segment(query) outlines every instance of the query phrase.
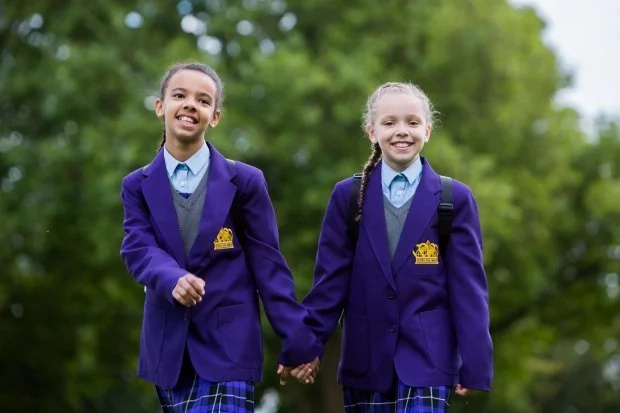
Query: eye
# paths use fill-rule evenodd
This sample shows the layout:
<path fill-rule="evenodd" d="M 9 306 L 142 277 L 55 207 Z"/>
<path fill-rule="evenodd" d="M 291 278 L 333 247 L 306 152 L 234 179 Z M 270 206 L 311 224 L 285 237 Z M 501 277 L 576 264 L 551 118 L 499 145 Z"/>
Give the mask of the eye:
<path fill-rule="evenodd" d="M 184 95 L 183 94 L 179 92 L 176 92 L 172 94 L 173 99 L 174 98 L 176 98 L 180 99 L 184 97 Z"/>
<path fill-rule="evenodd" d="M 385 121 L 384 120 L 383 125 L 387 126 L 391 126 L 395 123 L 393 121 L 387 120 L 389 121 Z"/>
<path fill-rule="evenodd" d="M 200 103 L 205 105 L 209 105 L 211 104 L 210 100 L 202 98 L 199 101 Z"/>
<path fill-rule="evenodd" d="M 414 126 L 420 125 L 419 124 L 419 122 L 417 121 L 411 121 L 410 120 L 409 125 Z"/>

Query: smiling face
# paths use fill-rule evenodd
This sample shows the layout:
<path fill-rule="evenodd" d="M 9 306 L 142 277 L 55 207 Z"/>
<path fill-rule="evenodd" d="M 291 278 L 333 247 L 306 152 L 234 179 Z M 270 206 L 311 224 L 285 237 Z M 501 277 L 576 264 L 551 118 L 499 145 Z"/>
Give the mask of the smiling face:
<path fill-rule="evenodd" d="M 394 170 L 399 172 L 404 170 L 417 159 L 424 145 L 429 139 L 432 126 L 428 121 L 429 116 L 426 112 L 421 99 L 414 94 L 402 91 L 393 91 L 380 97 L 375 106 L 371 122 L 366 125 L 366 130 L 372 143 L 378 143 L 382 152 L 383 160 Z"/>
<path fill-rule="evenodd" d="M 215 127 L 220 119 L 221 113 L 217 106 L 218 91 L 217 86 L 213 79 L 206 74 L 195 70 L 181 70 L 171 75 L 162 97 L 155 101 L 156 115 L 164 119 L 166 138 L 166 144 L 184 148 L 193 147 L 199 148 L 204 140 L 205 131 L 209 126 Z"/>

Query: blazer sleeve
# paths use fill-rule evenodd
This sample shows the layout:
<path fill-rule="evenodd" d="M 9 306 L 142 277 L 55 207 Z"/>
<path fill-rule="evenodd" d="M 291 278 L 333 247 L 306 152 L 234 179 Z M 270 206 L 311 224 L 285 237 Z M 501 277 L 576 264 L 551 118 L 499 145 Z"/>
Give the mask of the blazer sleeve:
<path fill-rule="evenodd" d="M 459 373 L 459 383 L 465 387 L 483 390 L 490 390 L 493 373 L 493 348 L 489 330 L 490 326 L 487 280 L 483 266 L 482 245 L 482 238 L 477 206 L 471 190 L 464 185 L 455 182 L 455 204 L 451 236 L 447 249 L 448 283 L 451 317 L 453 321 L 462 363 Z"/>
<path fill-rule="evenodd" d="M 275 332 L 282 340 L 282 350 L 279 361 L 286 366 L 298 366 L 322 355 L 322 346 L 305 322 L 307 312 L 296 298 L 292 274 L 279 248 L 279 236 L 275 213 L 263 174 L 254 168 L 239 188 L 241 194 L 240 203 L 244 217 L 244 251 L 253 274 L 266 315 Z M 239 172 L 243 172 L 240 164 Z"/>
<path fill-rule="evenodd" d="M 347 230 L 348 226 L 349 203 L 352 180 L 338 182 L 334 188 L 327 206 L 323 221 L 319 239 L 315 268 L 313 287 L 304 299 L 303 304 L 309 311 L 309 324 L 322 343 L 326 343 L 336 327 L 339 318 L 345 306 L 355 251 L 355 247 L 349 238 Z"/>
<path fill-rule="evenodd" d="M 124 210 L 124 218 L 123 222 L 124 234 L 121 246 L 121 255 L 131 275 L 135 278 L 137 282 L 157 292 L 157 294 L 174 304 L 177 303 L 171 294 L 179 278 L 188 272 L 181 268 L 176 260 L 159 246 L 150 219 L 150 215 L 140 187 L 140 172 L 128 175 L 122 182 L 121 197 Z"/>

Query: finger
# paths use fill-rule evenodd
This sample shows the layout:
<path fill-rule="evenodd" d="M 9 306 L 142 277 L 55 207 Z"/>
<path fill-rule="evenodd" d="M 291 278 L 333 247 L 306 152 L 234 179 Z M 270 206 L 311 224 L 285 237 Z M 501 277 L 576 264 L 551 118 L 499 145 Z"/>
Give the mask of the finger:
<path fill-rule="evenodd" d="M 180 304 L 184 306 L 189 307 L 190 306 L 185 298 L 175 289 L 172 294 L 174 299 Z"/>
<path fill-rule="evenodd" d="M 308 368 L 301 370 L 297 376 L 296 376 L 298 381 L 301 382 L 305 382 L 311 376 L 312 370 L 311 368 Z"/>
<path fill-rule="evenodd" d="M 455 392 L 460 396 L 466 396 L 469 390 L 461 385 L 459 384 L 458 384 L 455 389 Z"/>
<path fill-rule="evenodd" d="M 281 375 L 282 371 L 283 373 L 284 366 L 283 366 L 279 364 L 277 370 L 276 374 L 277 373 L 279 375 Z"/>
<path fill-rule="evenodd" d="M 192 287 L 200 296 L 204 295 L 205 291 L 204 286 L 205 288 L 205 281 L 201 278 L 193 276 L 188 280 Z"/>
<path fill-rule="evenodd" d="M 304 365 L 303 365 L 290 369 L 290 375 L 296 377 L 303 371 Z"/>
<path fill-rule="evenodd" d="M 305 370 L 305 373 L 303 377 L 303 380 L 305 384 L 313 384 L 314 382 L 314 378 L 315 372 L 313 368 L 311 367 L 309 367 L 309 368 Z"/>
<path fill-rule="evenodd" d="M 314 358 L 316 359 L 312 362 L 313 372 L 313 376 L 316 377 L 316 376 L 320 370 L 320 362 L 318 358 Z"/>
<path fill-rule="evenodd" d="M 303 365 L 299 366 L 291 371 L 291 374 L 299 380 L 301 380 L 305 378 L 306 372 L 309 367 L 308 363 Z"/>
<path fill-rule="evenodd" d="M 184 296 L 189 302 L 193 302 L 193 304 L 197 304 L 196 303 L 201 301 L 202 300 L 202 296 L 192 285 L 188 283 L 188 287 L 186 288 Z"/>
<path fill-rule="evenodd" d="M 283 368 L 280 375 L 280 380 L 279 378 L 280 385 L 286 385 L 288 381 L 289 375 L 289 369 L 285 368 Z"/>

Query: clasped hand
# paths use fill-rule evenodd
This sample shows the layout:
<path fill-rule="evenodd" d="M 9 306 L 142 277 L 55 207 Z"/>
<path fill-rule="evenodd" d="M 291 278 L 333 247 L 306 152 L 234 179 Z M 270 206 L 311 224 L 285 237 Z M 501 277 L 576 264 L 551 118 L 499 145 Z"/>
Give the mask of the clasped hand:
<path fill-rule="evenodd" d="M 306 384 L 313 384 L 317 376 L 320 369 L 320 361 L 317 356 L 313 361 L 303 364 L 293 368 L 278 365 L 277 373 L 279 376 L 280 385 L 286 385 L 290 377 L 293 377 L 297 379 L 299 383 Z"/>
<path fill-rule="evenodd" d="M 205 281 L 189 272 L 178 280 L 172 292 L 173 298 L 182 305 L 186 307 L 191 307 L 201 302 L 202 298 L 205 293 Z"/>

